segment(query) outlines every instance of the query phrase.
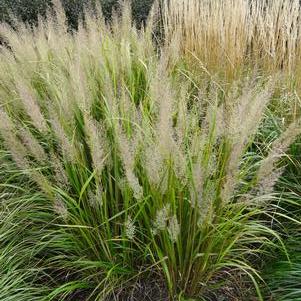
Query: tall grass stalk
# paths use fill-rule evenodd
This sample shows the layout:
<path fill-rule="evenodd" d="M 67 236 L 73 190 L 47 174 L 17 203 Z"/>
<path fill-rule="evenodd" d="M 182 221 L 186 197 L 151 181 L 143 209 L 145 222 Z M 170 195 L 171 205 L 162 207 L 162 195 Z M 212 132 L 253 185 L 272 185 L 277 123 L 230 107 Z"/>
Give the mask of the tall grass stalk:
<path fill-rule="evenodd" d="M 164 11 L 164 32 L 167 40 L 178 39 L 181 46 L 181 52 L 192 59 L 195 54 L 209 72 L 223 74 L 227 76 L 240 75 L 246 67 L 262 69 L 272 73 L 279 69 L 284 70 L 293 77 L 300 76 L 300 24 L 300 0 L 251 1 L 245 0 L 220 0 L 214 1 L 182 0 L 163 1 Z"/>

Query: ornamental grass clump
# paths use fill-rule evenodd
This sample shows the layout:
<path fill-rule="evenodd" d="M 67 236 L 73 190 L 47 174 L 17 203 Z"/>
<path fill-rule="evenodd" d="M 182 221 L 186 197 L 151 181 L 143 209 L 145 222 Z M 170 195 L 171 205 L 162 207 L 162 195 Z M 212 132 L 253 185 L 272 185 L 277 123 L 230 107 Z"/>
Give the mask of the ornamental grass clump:
<path fill-rule="evenodd" d="M 167 40 L 178 39 L 182 54 L 192 60 L 198 59 L 210 73 L 218 73 L 227 77 L 239 77 L 246 68 L 255 68 L 262 69 L 271 74 L 280 69 L 289 75 L 290 80 L 300 77 L 300 20 L 300 0 L 251 1 L 247 0 L 219 0 L 215 1 L 181 0 L 163 1 L 163 12 L 164 33 Z"/>
<path fill-rule="evenodd" d="M 134 284 L 152 275 L 155 281 L 145 286 L 146 294 L 158 287 L 163 296 L 169 295 L 171 300 L 179 296 L 202 298 L 211 298 L 225 292 L 223 286 L 230 287 L 242 282 L 257 291 L 258 300 L 262 300 L 260 289 L 262 279 L 257 269 L 264 254 L 282 244 L 279 233 L 269 223 L 271 216 L 284 215 L 278 205 L 272 204 L 281 198 L 272 190 L 280 174 L 281 156 L 300 133 L 299 119 L 293 120 L 271 145 L 256 145 L 257 136 L 262 126 L 270 102 L 274 97 L 278 79 L 274 77 L 262 78 L 255 74 L 236 82 L 226 91 L 215 81 L 196 83 L 187 75 L 189 66 L 182 64 L 177 43 L 165 44 L 159 50 L 153 41 L 153 24 L 157 14 L 153 10 L 146 28 L 139 30 L 132 24 L 130 8 L 124 3 L 121 17 L 115 16 L 111 23 L 105 23 L 100 11 L 86 14 L 85 23 L 80 24 L 77 32 L 69 32 L 60 6 L 57 2 L 56 14 L 40 21 L 38 26 L 33 28 L 16 22 L 14 30 L 5 24 L 1 25 L 0 32 L 9 46 L 0 49 L 0 180 L 0 226 L 0 258 L 2 278 L 10 283 L 1 300 L 97 300 L 122 299 Z M 16 221 L 13 227 L 6 228 L 11 219 Z M 11 254 L 17 257 L 8 267 Z M 266 179 L 271 179 L 268 186 L 261 187 Z M 236 297 L 243 298 L 243 290 Z M 253 151 L 257 147 L 263 151 Z"/>

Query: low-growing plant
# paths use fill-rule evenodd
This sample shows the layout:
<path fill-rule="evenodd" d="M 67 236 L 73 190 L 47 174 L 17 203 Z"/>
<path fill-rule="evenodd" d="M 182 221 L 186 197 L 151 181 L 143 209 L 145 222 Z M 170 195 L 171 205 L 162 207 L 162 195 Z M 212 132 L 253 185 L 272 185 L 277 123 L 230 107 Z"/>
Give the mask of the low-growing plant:
<path fill-rule="evenodd" d="M 0 34 L 5 37 L 8 46 L 0 49 L 0 92 L 1 178 L 0 194 L 3 219 L 0 230 L 1 265 L 8 260 L 10 254 L 17 254 L 17 260 L 1 272 L 5 283 L 10 282 L 12 287 L 1 300 L 11 300 L 12 295 L 21 300 L 104 300 L 125 298 L 134 282 L 152 278 L 156 280 L 146 289 L 159 288 L 159 298 L 187 297 L 209 299 L 222 294 L 235 294 L 239 298 L 247 298 L 243 292 L 236 293 L 228 292 L 223 288 L 242 284 L 255 289 L 259 300 L 263 300 L 260 288 L 262 278 L 256 267 L 264 254 L 280 245 L 279 251 L 286 253 L 280 235 L 270 224 L 271 217 L 284 216 L 279 207 L 272 204 L 281 198 L 273 189 L 283 170 L 280 160 L 301 131 L 299 118 L 288 121 L 283 130 L 269 143 L 256 144 L 256 138 L 265 118 L 265 114 L 276 89 L 277 77 L 263 78 L 254 74 L 234 83 L 226 91 L 215 81 L 198 83 L 188 76 L 187 65 L 183 64 L 177 44 L 168 43 L 157 49 L 153 39 L 153 22 L 156 18 L 156 11 L 152 12 L 146 28 L 139 30 L 132 24 L 130 7 L 124 4 L 121 18 L 116 16 L 111 23 L 105 23 L 100 12 L 87 14 L 77 32 L 70 33 L 66 25 L 66 19 L 60 4 L 56 2 L 56 15 L 47 19 L 34 28 L 18 23 L 15 31 L 3 23 L 0 29 Z M 25 238 L 20 244 L 13 236 L 18 232 Z M 9 226 L 11 218 L 17 220 L 16 228 Z"/>

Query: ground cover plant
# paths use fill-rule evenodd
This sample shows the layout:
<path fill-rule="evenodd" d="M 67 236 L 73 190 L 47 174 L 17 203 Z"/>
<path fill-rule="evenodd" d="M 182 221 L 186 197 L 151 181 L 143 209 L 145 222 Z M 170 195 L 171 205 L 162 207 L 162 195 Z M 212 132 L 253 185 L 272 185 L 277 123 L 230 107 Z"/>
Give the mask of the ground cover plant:
<path fill-rule="evenodd" d="M 130 4 L 126 1 L 108 23 L 99 9 L 87 12 L 77 31 L 70 31 L 60 2 L 54 2 L 55 13 L 49 12 L 47 19 L 41 18 L 36 27 L 15 21 L 14 25 L 0 24 L 0 34 L 4 41 L 0 53 L 0 300 L 267 300 L 272 295 L 296 301 L 300 297 L 298 285 L 300 257 L 285 236 L 298 236 L 300 225 L 300 187 L 296 178 L 299 163 L 298 138 L 301 131 L 299 112 L 298 75 L 296 68 L 299 48 L 289 47 L 284 39 L 287 48 L 276 47 L 273 62 L 263 63 L 266 50 L 258 39 L 269 31 L 268 22 L 253 30 L 250 41 L 258 43 L 249 51 L 253 58 L 251 68 L 249 57 L 241 57 L 234 69 L 214 58 L 222 56 L 224 46 L 214 40 L 216 27 L 209 23 L 206 35 L 211 48 L 203 47 L 195 36 L 196 24 L 190 29 L 188 15 L 176 17 L 186 2 L 171 1 L 169 6 L 155 4 L 146 25 L 138 29 L 132 20 Z M 295 271 L 285 278 L 291 283 L 291 291 L 278 291 L 277 284 L 284 280 L 280 277 L 269 284 L 262 273 L 265 259 L 273 253 L 286 263 L 277 270 L 286 269 L 293 262 Z M 283 6 L 260 7 L 260 1 L 253 1 L 256 11 L 281 8 L 267 20 L 272 24 L 298 2 L 282 1 Z M 293 28 L 300 23 L 297 12 L 288 16 L 297 46 L 299 32 Z M 238 1 L 243 6 L 235 8 L 238 29 L 241 14 L 253 15 L 253 10 L 246 12 L 247 1 Z M 242 32 L 241 41 L 226 51 L 236 58 L 238 46 L 250 42 Z M 199 10 L 196 2 L 188 1 L 189 10 Z M 234 5 L 234 1 L 217 1 L 222 9 L 226 3 Z M 230 17 L 218 10 L 217 20 Z M 212 7 L 205 0 L 208 16 L 212 15 Z M 280 40 L 285 38 L 282 29 L 275 33 Z M 211 64 L 219 64 L 220 72 L 215 72 Z M 284 59 L 291 63 L 284 66 Z"/>

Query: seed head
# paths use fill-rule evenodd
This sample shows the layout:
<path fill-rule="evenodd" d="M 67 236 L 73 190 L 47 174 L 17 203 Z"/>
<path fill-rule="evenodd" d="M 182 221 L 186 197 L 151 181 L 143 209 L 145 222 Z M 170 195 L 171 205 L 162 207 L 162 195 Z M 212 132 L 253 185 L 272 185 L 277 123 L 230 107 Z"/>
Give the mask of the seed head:
<path fill-rule="evenodd" d="M 154 233 L 157 233 L 158 230 L 161 231 L 165 230 L 167 227 L 167 222 L 169 218 L 170 214 L 170 205 L 168 204 L 161 209 L 157 212 L 156 217 L 154 223 Z"/>
<path fill-rule="evenodd" d="M 171 240 L 175 243 L 177 240 L 180 233 L 180 226 L 178 222 L 177 217 L 176 215 L 173 215 L 170 219 L 169 221 L 168 230 Z"/>
<path fill-rule="evenodd" d="M 128 216 L 127 220 L 126 221 L 124 227 L 125 225 L 125 233 L 127 237 L 129 240 L 133 240 L 135 236 L 136 230 L 136 225 L 135 227 L 134 222 L 131 217 L 132 216 Z"/>
<path fill-rule="evenodd" d="M 62 201 L 60 197 L 57 197 L 54 202 L 54 210 L 59 216 L 65 220 L 67 220 L 68 216 L 68 210 L 66 206 L 63 201 Z"/>

